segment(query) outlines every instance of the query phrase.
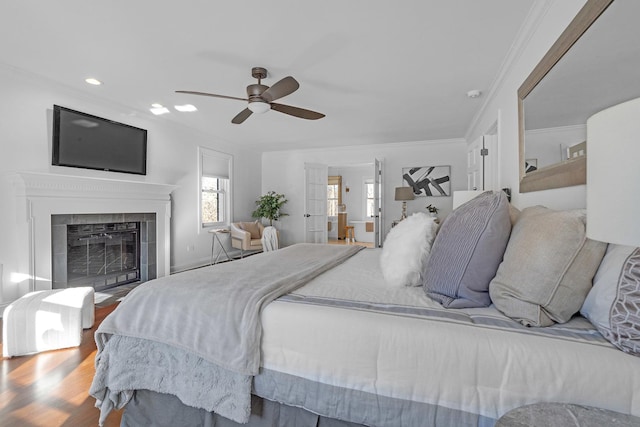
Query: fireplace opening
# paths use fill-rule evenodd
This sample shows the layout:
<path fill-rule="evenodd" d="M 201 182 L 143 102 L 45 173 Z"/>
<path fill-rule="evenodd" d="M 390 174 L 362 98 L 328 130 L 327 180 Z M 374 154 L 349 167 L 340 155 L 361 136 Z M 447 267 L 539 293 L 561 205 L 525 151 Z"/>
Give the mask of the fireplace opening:
<path fill-rule="evenodd" d="M 140 222 L 123 222 L 119 223 L 85 224 L 67 224 L 67 286 L 71 287 L 80 286 L 92 286 L 98 291 L 140 280 Z"/>

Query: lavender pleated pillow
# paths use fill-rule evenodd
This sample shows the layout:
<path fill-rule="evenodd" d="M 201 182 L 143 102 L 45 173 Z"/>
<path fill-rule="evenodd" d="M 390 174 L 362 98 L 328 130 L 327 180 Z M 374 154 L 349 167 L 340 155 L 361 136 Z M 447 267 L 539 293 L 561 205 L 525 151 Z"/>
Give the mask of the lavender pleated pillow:
<path fill-rule="evenodd" d="M 507 197 L 502 191 L 496 192 L 489 191 L 482 194 L 459 207 L 447 217 L 440 229 L 432 246 L 430 258 L 423 276 L 423 286 L 426 293 L 430 298 L 441 303 L 444 307 L 453 308 L 483 307 L 491 304 L 489 293 L 489 285 L 501 263 L 511 230 L 511 222 Z"/>

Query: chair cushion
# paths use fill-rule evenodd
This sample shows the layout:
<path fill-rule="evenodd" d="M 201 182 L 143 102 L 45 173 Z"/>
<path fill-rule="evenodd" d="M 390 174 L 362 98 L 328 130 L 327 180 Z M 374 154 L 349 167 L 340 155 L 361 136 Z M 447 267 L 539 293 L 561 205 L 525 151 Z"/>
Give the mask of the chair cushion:
<path fill-rule="evenodd" d="M 261 237 L 261 231 L 257 221 L 253 222 L 243 222 L 239 223 L 240 228 L 241 228 L 245 231 L 249 232 L 251 235 L 251 239 L 260 239 Z"/>
<path fill-rule="evenodd" d="M 511 222 L 507 197 L 503 191 L 489 192 L 483 193 L 454 210 L 444 221 L 433 244 L 430 258 L 425 270 L 423 285 L 427 296 L 441 303 L 444 307 L 455 308 L 481 307 L 490 305 L 489 284 L 502 260 L 511 230 Z"/>

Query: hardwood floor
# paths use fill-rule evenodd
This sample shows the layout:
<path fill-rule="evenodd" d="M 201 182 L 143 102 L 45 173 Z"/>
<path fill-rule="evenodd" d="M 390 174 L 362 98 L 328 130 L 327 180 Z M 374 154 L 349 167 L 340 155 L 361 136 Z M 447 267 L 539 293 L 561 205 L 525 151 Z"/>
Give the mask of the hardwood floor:
<path fill-rule="evenodd" d="M 4 427 L 14 426 L 27 427 L 43 426 L 50 427 L 62 426 L 71 427 L 98 426 L 99 411 L 95 406 L 95 399 L 89 396 L 88 392 L 94 373 L 94 360 L 96 352 L 94 333 L 101 321 L 115 308 L 117 304 L 96 308 L 96 321 L 93 328 L 84 331 L 81 347 L 39 353 L 35 355 L 15 357 L 10 359 L 2 358 L 2 372 L 0 382 L 0 425 Z M 120 426 L 121 411 L 113 411 L 106 420 L 105 426 L 110 427 Z"/>

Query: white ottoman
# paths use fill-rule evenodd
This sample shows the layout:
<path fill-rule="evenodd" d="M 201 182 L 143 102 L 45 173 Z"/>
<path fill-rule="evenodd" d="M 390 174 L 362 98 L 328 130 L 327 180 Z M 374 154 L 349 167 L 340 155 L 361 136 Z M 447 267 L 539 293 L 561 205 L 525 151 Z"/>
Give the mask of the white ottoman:
<path fill-rule="evenodd" d="M 94 321 L 94 289 L 89 286 L 56 290 L 37 291 L 26 294 L 5 308 L 3 316 L 3 356 L 8 357 L 49 350 L 78 346 L 81 342 L 83 328 L 92 328 Z"/>

